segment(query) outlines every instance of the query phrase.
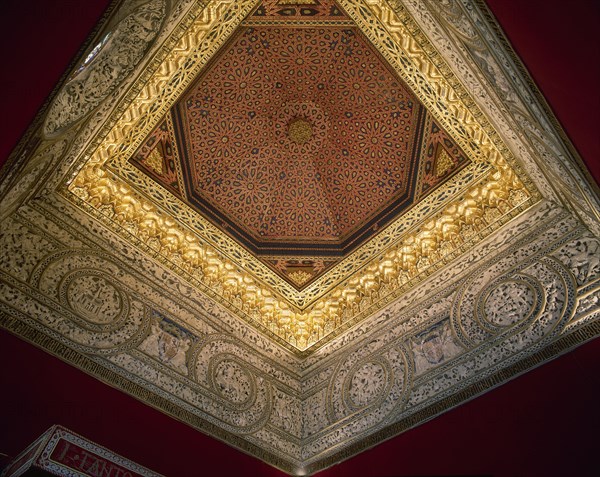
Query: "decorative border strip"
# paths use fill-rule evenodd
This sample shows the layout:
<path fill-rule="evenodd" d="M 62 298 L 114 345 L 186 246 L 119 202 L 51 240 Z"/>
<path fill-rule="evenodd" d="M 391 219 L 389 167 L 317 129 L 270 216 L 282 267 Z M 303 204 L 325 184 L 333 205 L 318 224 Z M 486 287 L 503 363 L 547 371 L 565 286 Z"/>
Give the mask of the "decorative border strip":
<path fill-rule="evenodd" d="M 307 476 L 348 459 L 384 441 L 394 437 L 440 415 L 445 412 L 477 397 L 537 367 L 566 353 L 583 344 L 596 338 L 600 335 L 600 320 L 586 324 L 580 328 L 564 336 L 537 352 L 514 364 L 500 370 L 485 379 L 473 384 L 453 395 L 443 399 L 375 433 L 364 439 L 349 446 L 344 449 L 317 462 L 310 464 L 304 469 Z"/>
<path fill-rule="evenodd" d="M 18 319 L 0 311 L 0 327 L 26 341 L 40 348 L 54 356 L 106 384 L 128 394 L 147 405 L 209 436 L 217 439 L 257 458 L 287 473 L 292 474 L 297 470 L 298 466 L 249 442 L 242 437 L 221 428 L 178 406 L 172 402 L 115 372 L 108 369 L 99 363 L 78 352 L 30 326 Z"/>
<path fill-rule="evenodd" d="M 216 438 L 273 466 L 289 474 L 293 474 L 300 470 L 298 466 L 259 447 L 234 434 L 230 433 L 195 415 L 182 409 L 166 399 L 131 381 L 25 324 L 21 321 L 0 311 L 0 327 L 39 347 L 93 377 L 132 396 L 150 406 L 204 433 Z M 543 349 L 446 398 L 419 411 L 332 455 L 301 469 L 305 474 L 310 475 L 340 462 L 410 429 L 478 396 L 595 338 L 600 334 L 600 321 L 593 321 L 561 337 Z"/>

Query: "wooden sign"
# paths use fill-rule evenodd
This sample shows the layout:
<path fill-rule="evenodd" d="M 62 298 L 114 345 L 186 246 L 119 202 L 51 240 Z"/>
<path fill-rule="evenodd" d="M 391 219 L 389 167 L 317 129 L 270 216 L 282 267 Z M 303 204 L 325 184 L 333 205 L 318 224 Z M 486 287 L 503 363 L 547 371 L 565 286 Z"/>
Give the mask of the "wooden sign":
<path fill-rule="evenodd" d="M 34 475 L 39 476 L 41 471 L 46 471 L 47 475 L 64 476 L 115 477 L 162 477 L 162 476 L 131 461 L 60 426 L 53 426 L 18 456 L 14 460 L 2 473 L 0 477 L 13 477 Z"/>

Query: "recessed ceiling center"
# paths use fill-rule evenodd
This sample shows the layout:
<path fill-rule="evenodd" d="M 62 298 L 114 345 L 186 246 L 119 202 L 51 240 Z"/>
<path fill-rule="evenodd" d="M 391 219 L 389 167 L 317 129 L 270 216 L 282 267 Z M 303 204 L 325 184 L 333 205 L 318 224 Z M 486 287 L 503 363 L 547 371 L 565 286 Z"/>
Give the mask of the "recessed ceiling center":
<path fill-rule="evenodd" d="M 437 123 L 357 27 L 347 26 L 348 18 L 333 16 L 324 25 L 297 26 L 280 22 L 242 26 L 172 108 L 169 116 L 146 140 L 133 160 L 181 198 L 184 190 L 188 204 L 256 256 L 295 287 L 303 287 L 326 272 L 444 182 L 469 161 L 459 147 Z M 158 150 L 164 160 L 161 164 L 151 153 Z"/>

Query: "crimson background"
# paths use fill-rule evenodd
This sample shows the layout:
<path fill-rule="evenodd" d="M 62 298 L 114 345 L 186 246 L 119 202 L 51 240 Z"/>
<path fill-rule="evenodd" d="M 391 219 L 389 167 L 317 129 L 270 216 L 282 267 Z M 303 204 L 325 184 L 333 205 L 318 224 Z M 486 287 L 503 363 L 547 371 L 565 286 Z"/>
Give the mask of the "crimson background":
<path fill-rule="evenodd" d="M 549 476 L 596 475 L 600 470 L 596 455 L 600 425 L 599 396 L 600 343 L 597 339 L 480 397 L 352 459 L 318 474 L 322 477 L 436 475 Z M 171 477 L 215 475 L 220 476 L 278 476 L 282 473 L 165 415 L 104 384 L 2 330 L 0 344 L 0 453 L 15 455 L 51 425 L 57 422 L 143 465 Z M 487 0 L 489 5 L 597 181 L 600 177 L 600 136 L 597 131 L 600 120 L 600 58 L 597 26 L 600 22 L 600 3 L 595 0 Z M 5 160 L 107 6 L 108 0 L 4 0 L 0 5 L 0 57 L 3 72 L 0 76 L 1 115 L 0 162 Z"/>

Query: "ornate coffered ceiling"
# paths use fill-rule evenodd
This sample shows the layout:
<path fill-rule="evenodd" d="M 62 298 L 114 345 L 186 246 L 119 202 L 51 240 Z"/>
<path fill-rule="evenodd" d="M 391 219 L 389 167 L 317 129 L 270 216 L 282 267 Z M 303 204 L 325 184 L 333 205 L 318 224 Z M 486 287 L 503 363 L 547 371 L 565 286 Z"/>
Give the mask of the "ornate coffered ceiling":
<path fill-rule="evenodd" d="M 69 74 L 40 121 L 16 151 L 0 185 L 2 209 L 0 302 L 3 326 L 148 403 L 289 473 L 308 474 L 351 456 L 598 334 L 599 247 L 598 198 L 557 129 L 485 10 L 478 2 L 357 1 L 212 1 L 204 2 L 156 0 L 118 3 L 79 64 Z"/>
<path fill-rule="evenodd" d="M 356 27 L 335 4 L 322 3 L 319 8 L 335 14 L 308 22 L 304 16 L 281 15 L 268 21 L 262 5 L 246 18 L 231 40 L 143 144 L 133 160 L 140 168 L 206 217 L 300 289 L 349 254 L 462 168 L 469 159 L 435 122 Z M 295 10 L 288 6 L 282 10 L 287 14 Z"/>
<path fill-rule="evenodd" d="M 536 201 L 536 190 L 524 174 L 516 175 L 511 154 L 491 141 L 492 132 L 473 120 L 477 108 L 464 91 L 453 93 L 439 68 L 430 63 L 423 74 L 405 46 L 400 47 L 385 26 L 410 39 L 396 24 L 399 20 L 395 12 L 365 10 L 346 4 L 354 29 L 338 4 L 322 4 L 321 9 L 340 13 L 314 24 L 303 18 L 265 20 L 261 5 L 238 3 L 227 24 L 217 12 L 218 30 L 227 26 L 233 31 L 229 44 L 217 51 L 230 37 L 219 33 L 202 44 L 209 54 L 195 55 L 183 70 L 162 68 L 149 77 L 137 98 L 129 106 L 65 191 L 65 198 L 79 201 L 117 231 L 125 229 L 209 293 L 215 293 L 233 313 L 297 350 L 310 351 L 335 336 L 341 327 L 360 321 L 436 270 L 447 259 L 476 242 Z M 269 177 L 270 192 L 263 192 L 270 208 L 247 200 L 241 188 L 261 185 L 254 177 Z M 301 145 L 294 140 L 289 130 L 300 122 L 316 134 Z M 178 64 L 191 53 L 183 47 L 186 36 L 175 45 L 168 61 Z M 310 62 L 310 49 L 323 47 L 313 71 L 297 64 L 297 59 Z M 427 91 L 421 106 L 407 88 L 411 82 Z M 359 70 L 372 72 L 380 86 L 359 83 Z M 451 121 L 445 99 L 464 115 L 464 124 Z M 162 82 L 178 86 L 156 98 L 151 91 Z M 345 95 L 343 79 L 353 71 L 352 94 Z M 174 154 L 172 171 L 165 156 L 159 168 L 156 154 Z M 256 55 L 248 55 L 248 43 L 255 43 Z M 425 61 L 415 38 L 410 44 Z M 163 176 L 161 188 L 156 182 L 157 169 Z M 321 84 L 324 93 L 308 95 Z M 195 26 L 210 29 L 202 18 Z M 147 173 L 130 164 L 132 157 Z M 388 148 L 403 145 L 396 155 Z M 389 186 L 380 192 L 377 180 Z M 171 139 L 154 137 L 169 132 Z M 163 115 L 175 103 L 166 120 Z M 373 235 L 372 227 L 383 229 Z M 372 148 L 382 142 L 384 149 Z"/>

